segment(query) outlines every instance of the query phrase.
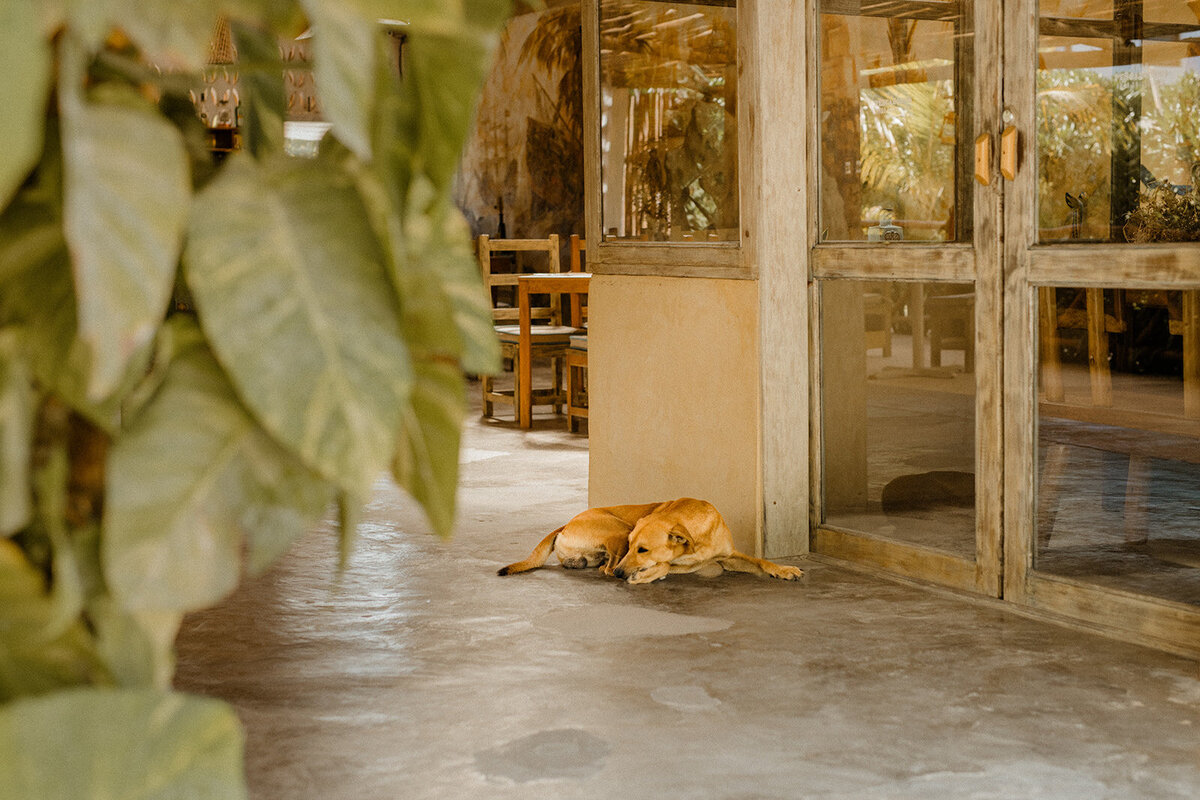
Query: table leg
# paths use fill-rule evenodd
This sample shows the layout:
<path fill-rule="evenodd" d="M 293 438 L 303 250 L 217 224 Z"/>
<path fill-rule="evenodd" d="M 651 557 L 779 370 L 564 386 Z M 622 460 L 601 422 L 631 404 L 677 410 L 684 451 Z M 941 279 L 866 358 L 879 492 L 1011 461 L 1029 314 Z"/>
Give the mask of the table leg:
<path fill-rule="evenodd" d="M 925 308 L 925 291 L 923 283 L 916 282 L 911 285 L 910 308 L 909 306 L 911 329 L 912 351 L 912 360 L 913 368 L 919 370 L 924 369 L 927 365 L 925 346 L 926 335 Z"/>
<path fill-rule="evenodd" d="M 519 321 L 518 373 L 515 377 L 516 383 L 514 397 L 519 425 L 524 430 L 532 427 L 532 373 L 531 318 L 529 286 L 521 283 L 518 289 Z"/>

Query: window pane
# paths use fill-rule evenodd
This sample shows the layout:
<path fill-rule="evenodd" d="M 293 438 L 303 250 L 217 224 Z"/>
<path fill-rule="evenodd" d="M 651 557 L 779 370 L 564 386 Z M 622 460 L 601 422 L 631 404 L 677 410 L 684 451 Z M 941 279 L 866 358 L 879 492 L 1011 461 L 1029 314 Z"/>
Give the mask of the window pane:
<path fill-rule="evenodd" d="M 600 35 L 602 228 L 605 240 L 677 241 L 682 242 L 739 241 L 737 117 L 736 3 L 732 0 L 719 0 L 701 5 L 622 0 L 602 0 L 600 7 Z"/>
<path fill-rule="evenodd" d="M 1200 319 L 1200 291 L 1039 288 L 1041 365 L 1038 434 L 1039 462 L 1036 569 L 1176 601 L 1200 604 Z"/>
<path fill-rule="evenodd" d="M 823 240 L 932 241 L 969 240 L 970 228 L 971 181 L 959 179 L 957 143 L 966 137 L 971 117 L 968 89 L 973 40 L 958 2 L 936 2 L 869 4 L 839 0 L 822 0 L 820 22 L 821 96 L 821 235 Z"/>
<path fill-rule="evenodd" d="M 825 523 L 941 550 L 975 560 L 974 471 L 975 456 L 974 297 L 971 285 L 831 280 L 821 282 L 823 450 Z"/>
<path fill-rule="evenodd" d="M 1039 180 L 1039 239 L 1043 242 L 1086 241 L 1137 242 L 1200 241 L 1200 206 L 1195 189 L 1200 160 L 1200 5 L 1186 0 L 1042 0 L 1038 50 L 1037 141 Z"/>

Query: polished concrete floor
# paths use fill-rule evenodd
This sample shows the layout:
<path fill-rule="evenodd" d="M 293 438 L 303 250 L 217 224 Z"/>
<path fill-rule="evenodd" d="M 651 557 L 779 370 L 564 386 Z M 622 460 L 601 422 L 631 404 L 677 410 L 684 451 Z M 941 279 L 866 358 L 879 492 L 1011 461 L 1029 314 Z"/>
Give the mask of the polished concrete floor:
<path fill-rule="evenodd" d="M 586 505 L 587 439 L 567 434 L 562 423 L 543 418 L 527 435 L 506 424 L 471 421 L 464 444 L 459 530 L 450 542 L 433 538 L 413 502 L 381 480 L 361 526 L 359 543 L 347 572 L 337 575 L 334 537 L 327 527 L 311 533 L 278 566 L 218 607 L 187 619 L 179 641 L 179 687 L 232 701 L 247 727 L 247 777 L 255 800 L 629 799 L 964 798 L 1008 799 L 1189 798 L 1200 797 L 1200 683 L 1195 662 L 1032 620 L 946 593 L 880 580 L 827 564 L 796 560 L 808 571 L 802 582 L 788 583 L 746 575 L 678 576 L 644 587 L 554 566 L 523 575 L 497 578 L 496 568 L 524 556 L 543 536 Z"/>

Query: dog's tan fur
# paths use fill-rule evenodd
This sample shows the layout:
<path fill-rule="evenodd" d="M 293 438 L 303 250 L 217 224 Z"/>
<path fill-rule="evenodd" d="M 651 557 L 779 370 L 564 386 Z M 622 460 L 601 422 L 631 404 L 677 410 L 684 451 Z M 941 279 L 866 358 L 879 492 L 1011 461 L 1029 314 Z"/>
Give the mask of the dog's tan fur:
<path fill-rule="evenodd" d="M 795 580 L 802 576 L 802 570 L 749 556 L 734 550 L 732 534 L 719 512 L 710 502 L 689 498 L 666 502 L 587 509 L 541 541 L 528 558 L 499 570 L 500 576 L 524 572 L 544 565 L 553 551 L 564 568 L 598 567 L 606 574 L 625 579 L 632 584 L 653 582 L 671 573 L 724 570 L 764 574 L 787 580 Z"/>

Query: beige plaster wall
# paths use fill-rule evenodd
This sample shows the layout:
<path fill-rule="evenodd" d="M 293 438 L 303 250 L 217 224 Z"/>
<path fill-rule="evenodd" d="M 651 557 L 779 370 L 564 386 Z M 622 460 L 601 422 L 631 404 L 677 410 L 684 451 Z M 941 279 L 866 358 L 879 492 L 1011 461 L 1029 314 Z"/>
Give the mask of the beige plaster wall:
<path fill-rule="evenodd" d="M 589 296 L 589 420 L 590 454 L 589 501 L 592 506 L 659 501 L 687 495 L 709 500 L 719 509 L 734 533 L 737 548 L 750 554 L 759 552 L 759 388 L 758 285 L 755 281 L 596 275 L 591 282 Z"/>

